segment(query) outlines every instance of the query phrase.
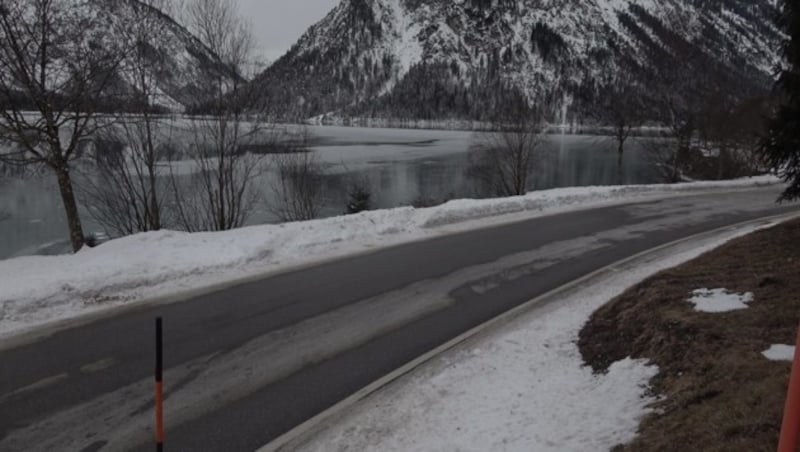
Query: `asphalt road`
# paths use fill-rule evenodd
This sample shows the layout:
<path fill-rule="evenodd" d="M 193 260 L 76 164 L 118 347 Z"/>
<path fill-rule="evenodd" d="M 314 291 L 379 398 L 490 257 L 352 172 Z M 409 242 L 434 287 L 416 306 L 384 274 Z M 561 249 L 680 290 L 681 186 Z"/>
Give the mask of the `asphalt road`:
<path fill-rule="evenodd" d="M 777 187 L 692 196 L 556 215 L 394 247 L 264 279 L 178 303 L 139 310 L 64 331 L 23 346 L 0 352 L 0 451 L 73 450 L 152 450 L 153 318 L 163 316 L 165 324 L 165 381 L 168 449 L 187 451 L 248 451 L 256 449 L 403 364 L 495 316 L 592 271 L 635 254 L 672 241 L 734 223 L 797 210 L 797 205 L 776 206 Z"/>

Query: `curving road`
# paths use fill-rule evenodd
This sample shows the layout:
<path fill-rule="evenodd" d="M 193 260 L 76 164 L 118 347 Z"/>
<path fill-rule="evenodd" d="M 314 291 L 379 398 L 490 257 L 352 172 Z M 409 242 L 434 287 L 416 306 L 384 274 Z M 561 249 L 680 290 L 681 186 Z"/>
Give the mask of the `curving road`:
<path fill-rule="evenodd" d="M 164 316 L 165 338 L 167 448 L 172 450 L 249 451 L 258 448 L 382 376 L 465 331 L 531 299 L 604 266 L 665 243 L 739 222 L 798 210 L 797 205 L 775 205 L 779 189 L 774 187 L 696 195 L 550 216 L 390 248 L 268 278 L 174 304 L 137 310 L 53 334 L 28 344 L 0 351 L 0 451 L 72 450 L 152 450 L 152 422 L 153 318 Z"/>

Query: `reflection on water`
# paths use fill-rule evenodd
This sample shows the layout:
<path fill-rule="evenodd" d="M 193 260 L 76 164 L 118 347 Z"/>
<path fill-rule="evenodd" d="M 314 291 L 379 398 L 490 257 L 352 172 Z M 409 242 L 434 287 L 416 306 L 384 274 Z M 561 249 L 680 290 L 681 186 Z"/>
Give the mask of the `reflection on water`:
<path fill-rule="evenodd" d="M 450 198 L 480 196 L 475 183 L 466 174 L 471 136 L 468 132 L 313 127 L 315 150 L 328 171 L 324 178 L 325 205 L 321 212 L 326 216 L 339 215 L 345 211 L 348 187 L 355 181 L 367 181 L 372 193 L 371 202 L 373 208 L 385 208 L 408 205 L 419 199 L 442 201 Z M 26 254 L 63 252 L 68 249 L 66 225 L 57 188 L 49 174 L 41 177 L 0 181 L 0 258 Z M 533 190 L 569 186 L 612 185 L 620 182 L 616 154 L 610 142 L 598 137 L 568 136 L 549 136 L 544 146 L 543 156 L 530 181 Z M 635 142 L 628 145 L 623 164 L 622 182 L 628 184 L 653 183 L 656 177 Z M 257 224 L 275 221 L 264 204 L 259 205 L 248 223 Z M 266 174 L 259 182 L 259 191 L 265 200 L 269 197 L 272 174 Z M 84 210 L 82 217 L 87 233 L 102 230 Z"/>
<path fill-rule="evenodd" d="M 66 244 L 67 228 L 57 187 L 54 179 L 39 177 L 25 180 L 13 179 L 0 181 L 0 258 L 8 257 L 15 254 L 30 254 L 38 251 L 40 247 L 59 242 Z M 56 248 L 62 248 L 56 244 Z"/>

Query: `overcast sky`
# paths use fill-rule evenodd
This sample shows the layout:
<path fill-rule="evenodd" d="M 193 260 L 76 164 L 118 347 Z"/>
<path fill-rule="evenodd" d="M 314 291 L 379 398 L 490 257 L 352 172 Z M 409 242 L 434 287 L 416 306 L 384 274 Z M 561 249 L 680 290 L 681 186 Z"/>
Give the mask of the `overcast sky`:
<path fill-rule="evenodd" d="M 270 60 L 275 60 L 288 50 L 304 32 L 307 28 L 321 19 L 338 4 L 340 0 L 237 0 L 242 11 L 253 24 L 256 36 L 261 46 L 261 54 Z"/>

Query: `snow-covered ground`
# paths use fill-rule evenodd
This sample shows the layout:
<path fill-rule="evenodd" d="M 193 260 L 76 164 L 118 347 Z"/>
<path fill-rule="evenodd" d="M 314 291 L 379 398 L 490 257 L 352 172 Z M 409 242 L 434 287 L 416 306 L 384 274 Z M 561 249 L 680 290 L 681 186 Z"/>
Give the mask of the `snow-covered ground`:
<path fill-rule="evenodd" d="M 694 310 L 709 313 L 722 313 L 736 310 L 747 309 L 749 305 L 754 299 L 754 294 L 749 292 L 742 294 L 731 292 L 724 288 L 714 289 L 708 289 L 704 288 L 693 291 L 692 295 L 688 302 L 694 304 Z"/>
<path fill-rule="evenodd" d="M 685 262 L 735 237 L 754 231 L 752 226 L 740 230 L 682 244 L 630 261 L 582 283 L 566 295 L 556 295 L 539 307 L 534 307 L 507 324 L 493 328 L 436 357 L 285 445 L 286 449 L 306 451 L 416 450 L 437 451 L 553 451 L 590 452 L 606 450 L 634 439 L 640 419 L 654 400 L 647 392 L 648 382 L 659 370 L 640 360 L 625 359 L 612 365 L 606 374 L 595 374 L 583 363 L 576 343 L 580 329 L 595 310 L 633 285 L 658 272 Z M 261 451 L 274 450 L 275 444 L 266 447 Z"/>
<path fill-rule="evenodd" d="M 74 255 L 23 257 L 0 261 L 0 339 L 49 323 L 135 303 L 155 302 L 157 298 L 178 296 L 325 260 L 450 233 L 567 211 L 725 189 L 777 183 L 775 178 L 767 176 L 735 181 L 665 185 L 565 188 L 531 193 L 521 197 L 486 200 L 457 200 L 437 207 L 422 209 L 400 208 L 291 224 L 256 226 L 227 232 L 191 234 L 169 231 L 140 234 L 113 241 L 94 249 L 86 249 Z"/>

